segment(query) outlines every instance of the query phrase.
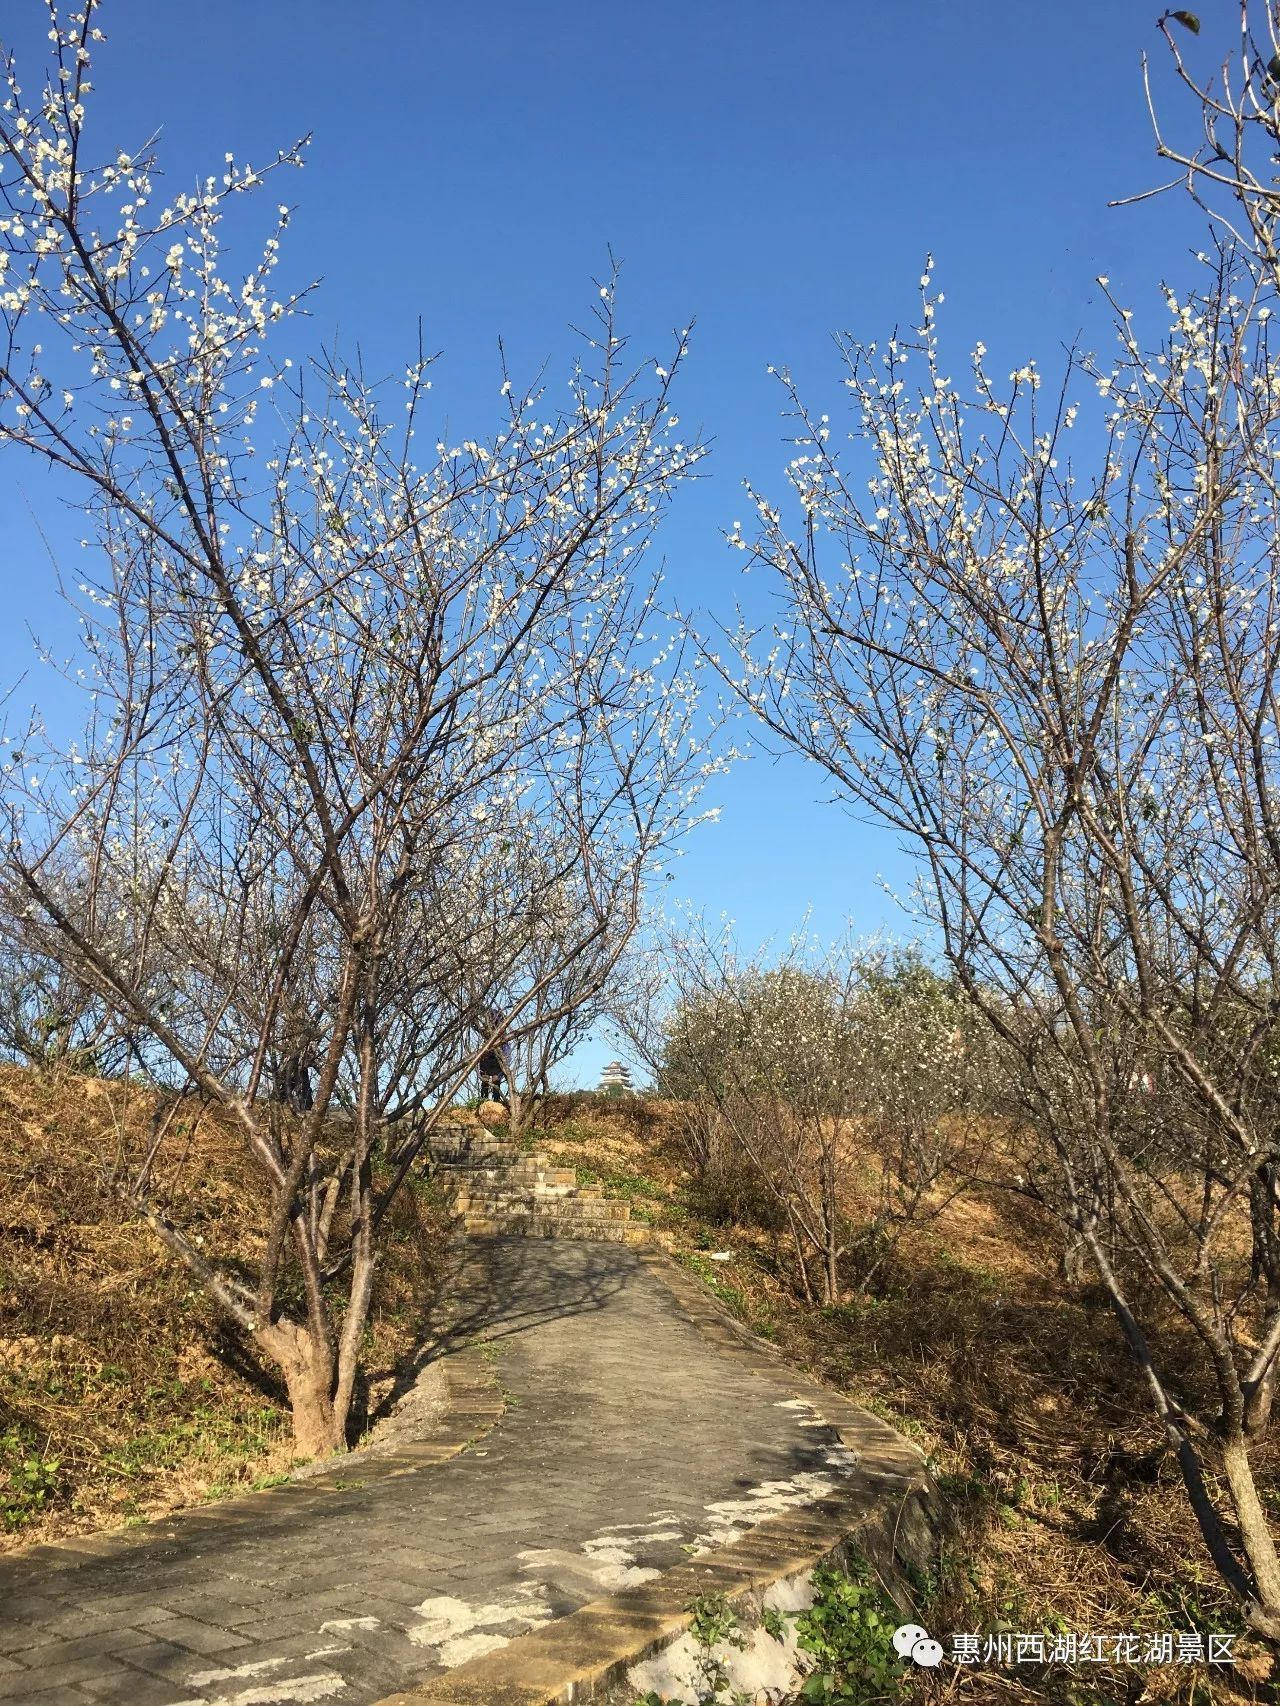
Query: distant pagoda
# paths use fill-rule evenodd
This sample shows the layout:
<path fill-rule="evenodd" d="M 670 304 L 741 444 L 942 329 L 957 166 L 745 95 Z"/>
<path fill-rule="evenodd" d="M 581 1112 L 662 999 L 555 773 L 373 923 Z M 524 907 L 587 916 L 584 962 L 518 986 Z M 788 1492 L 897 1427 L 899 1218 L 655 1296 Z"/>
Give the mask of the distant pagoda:
<path fill-rule="evenodd" d="M 613 1095 L 630 1094 L 634 1090 L 629 1067 L 614 1059 L 604 1067 L 599 1081 L 598 1090 L 602 1093 Z"/>

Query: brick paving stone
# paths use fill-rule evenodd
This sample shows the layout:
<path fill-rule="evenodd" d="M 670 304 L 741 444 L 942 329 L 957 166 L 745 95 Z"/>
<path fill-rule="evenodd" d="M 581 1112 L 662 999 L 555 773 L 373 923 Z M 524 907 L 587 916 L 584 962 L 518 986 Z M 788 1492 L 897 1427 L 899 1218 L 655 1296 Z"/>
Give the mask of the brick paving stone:
<path fill-rule="evenodd" d="M 57 1684 L 48 1688 L 40 1688 L 36 1691 L 23 1697 L 23 1706 L 92 1706 L 93 1698 L 78 1687 L 70 1687 L 65 1684 Z"/>
<path fill-rule="evenodd" d="M 20 1656 L 37 1648 L 55 1643 L 62 1637 L 55 1631 L 49 1630 L 16 1618 L 9 1618 L 0 1605 L 0 1654 Z"/>
<path fill-rule="evenodd" d="M 45 1690 L 65 1689 L 78 1682 L 95 1680 L 111 1667 L 103 1658 L 83 1658 L 47 1666 L 39 1666 L 24 1672 L 6 1673 L 0 1677 L 0 1700 L 11 1700 L 23 1703 Z"/>
<path fill-rule="evenodd" d="M 34 1620 L 42 1631 L 61 1639 L 67 1639 L 112 1628 L 129 1621 L 118 1612 L 101 1612 L 95 1602 L 86 1596 L 86 1602 L 81 1604 L 59 1604 L 56 1609 L 40 1613 Z M 4 1609 L 0 1607 L 0 1628 L 8 1622 Z"/>
<path fill-rule="evenodd" d="M 145 1645 L 151 1638 L 147 1632 L 127 1627 L 118 1626 L 72 1640 L 60 1639 L 54 1644 L 41 1646 L 22 1661 L 28 1669 L 38 1666 L 41 1671 L 84 1659 L 91 1659 L 101 1662 L 131 1648 Z"/>
<path fill-rule="evenodd" d="M 298 1623 L 298 1611 L 290 1600 L 282 1596 L 267 1596 L 257 1604 L 257 1608 L 239 1607 L 230 1608 L 222 1617 L 222 1626 L 244 1635 L 249 1640 L 257 1640 L 262 1630 L 269 1628 L 285 1631 L 295 1629 Z"/>
<path fill-rule="evenodd" d="M 0 1607 L 6 1627 L 9 1623 L 26 1623 L 40 1627 L 45 1617 L 57 1615 L 66 1609 L 62 1602 L 50 1594 L 41 1595 L 20 1592 L 7 1594 L 0 1602 Z"/>
<path fill-rule="evenodd" d="M 172 1683 L 192 1671 L 204 1667 L 202 1661 L 188 1648 L 157 1637 L 122 1654 L 118 1662 L 120 1673 L 131 1676 L 134 1671 L 139 1670 Z M 122 1690 L 117 1692 L 107 1691 L 105 1698 L 128 1700 L 133 1697 L 126 1691 Z"/>
<path fill-rule="evenodd" d="M 474 1242 L 460 1285 L 466 1311 L 444 1354 L 481 1339 L 490 1344 L 502 1385 L 517 1401 L 493 1424 L 489 1395 L 475 1397 L 474 1446 L 403 1476 L 387 1474 L 387 1463 L 344 1466 L 345 1491 L 318 1491 L 324 1479 L 238 1501 L 225 1521 L 213 1510 L 130 1535 L 128 1546 L 89 1548 L 73 1567 L 54 1548 L 7 1564 L 0 1593 L 0 1650 L 23 1670 L 0 1669 L 0 1701 L 92 1701 L 97 1706 L 173 1706 L 258 1699 L 364 1706 L 600 1598 L 688 1561 L 688 1546 L 719 1544 L 758 1521 L 810 1503 L 856 1476 L 854 1461 L 814 1407 L 815 1389 L 729 1329 L 709 1341 L 693 1303 L 654 1271 L 653 1258 L 617 1244 L 512 1239 Z"/>
<path fill-rule="evenodd" d="M 127 1694 L 122 1692 L 122 1683 L 118 1674 L 80 1683 L 79 1687 L 82 1691 L 78 1698 L 95 1702 L 96 1706 L 126 1698 L 132 1706 L 173 1706 L 185 1696 L 172 1682 L 135 1671 L 128 1678 Z"/>

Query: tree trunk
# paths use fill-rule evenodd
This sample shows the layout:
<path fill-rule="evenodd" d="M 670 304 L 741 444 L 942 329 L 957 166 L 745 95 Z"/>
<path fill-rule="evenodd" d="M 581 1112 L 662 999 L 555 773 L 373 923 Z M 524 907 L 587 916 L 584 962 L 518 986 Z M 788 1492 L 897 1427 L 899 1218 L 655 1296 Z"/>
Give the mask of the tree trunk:
<path fill-rule="evenodd" d="M 840 1294 L 839 1277 L 839 1254 L 834 1232 L 829 1227 L 824 1255 L 824 1273 L 825 1303 L 830 1307 L 838 1303 Z"/>
<path fill-rule="evenodd" d="M 823 1218 L 825 1303 L 830 1307 L 838 1303 L 840 1294 L 839 1257 L 840 1253 L 839 1242 L 840 1221 L 833 1150 L 828 1150 L 823 1159 L 822 1214 Z"/>
<path fill-rule="evenodd" d="M 507 1087 L 508 1133 L 512 1139 L 519 1139 L 523 1132 L 528 1110 L 528 1099 L 522 1091 L 517 1088 L 516 1080 L 508 1079 Z"/>
<path fill-rule="evenodd" d="M 1274 1639 L 1280 1638 L 1280 1561 L 1263 1506 L 1258 1495 L 1247 1446 L 1242 1434 L 1235 1430 L 1223 1444 L 1223 1466 L 1240 1530 L 1241 1543 L 1247 1558 L 1255 1592 L 1255 1605 L 1250 1607 L 1248 1619 L 1252 1626 Z"/>
<path fill-rule="evenodd" d="M 1084 1240 L 1077 1235 L 1068 1235 L 1059 1258 L 1059 1274 L 1069 1285 L 1076 1286 L 1082 1285 L 1087 1278 L 1086 1251 Z"/>
<path fill-rule="evenodd" d="M 360 1233 L 353 1263 L 350 1292 L 338 1349 L 333 1416 L 334 1427 L 342 1443 L 353 1400 L 363 1338 L 371 1302 L 376 1262 L 375 1248 L 371 1230 L 373 1199 L 371 1172 L 367 1162 L 362 1169 L 362 1206 L 360 1211 L 368 1231 Z"/>
<path fill-rule="evenodd" d="M 804 1299 L 809 1304 L 815 1303 L 802 1241 L 793 1211 L 788 1206 L 788 1221 L 794 1249 L 797 1269 Z"/>
<path fill-rule="evenodd" d="M 1178 1407 L 1171 1400 L 1157 1372 L 1148 1341 L 1130 1307 L 1109 1260 L 1094 1231 L 1088 1227 L 1077 1228 L 1108 1295 L 1115 1314 L 1144 1379 L 1156 1413 L 1177 1456 L 1189 1500 L 1208 1551 L 1223 1580 L 1243 1603 L 1248 1603 L 1254 1586 L 1231 1548 L 1223 1528 L 1222 1519 L 1206 1485 L 1201 1462 Z"/>
<path fill-rule="evenodd" d="M 319 1346 L 306 1328 L 290 1322 L 278 1321 L 258 1335 L 263 1345 L 282 1370 L 289 1396 L 295 1448 L 299 1456 L 320 1458 L 345 1449 L 345 1416 L 338 1415 L 333 1396 L 333 1353 L 326 1347 Z"/>

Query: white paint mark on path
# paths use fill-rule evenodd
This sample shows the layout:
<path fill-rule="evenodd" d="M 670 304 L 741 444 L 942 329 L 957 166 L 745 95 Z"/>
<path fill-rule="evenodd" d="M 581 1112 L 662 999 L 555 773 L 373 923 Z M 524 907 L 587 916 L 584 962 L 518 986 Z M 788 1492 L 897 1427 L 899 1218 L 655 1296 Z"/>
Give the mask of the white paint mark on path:
<path fill-rule="evenodd" d="M 649 1530 L 666 1527 L 679 1522 L 678 1514 L 672 1510 L 659 1514 L 654 1518 L 639 1523 L 615 1524 L 614 1529 L 617 1533 L 636 1532 L 642 1533 Z M 667 1536 L 652 1535 L 651 1538 L 667 1538 Z"/>
<path fill-rule="evenodd" d="M 290 1662 L 287 1656 L 260 1660 L 233 1667 L 216 1669 L 194 1673 L 187 1679 L 189 1687 L 206 1688 L 221 1682 L 252 1678 L 281 1668 Z"/>
<path fill-rule="evenodd" d="M 233 1694 L 222 1694 L 221 1685 L 264 1676 L 298 1661 L 288 1656 L 282 1656 L 194 1673 L 188 1679 L 188 1686 L 204 1689 L 218 1689 L 217 1700 L 220 1706 L 305 1706 L 332 1697 L 346 1688 L 346 1681 L 332 1671 L 326 1670 L 249 1687 Z M 177 1706 L 206 1706 L 206 1701 L 179 1702 Z M 351 1650 L 347 1648 L 324 1649 L 325 1655 Z M 310 1661 L 321 1656 L 321 1652 L 306 1655 Z"/>
<path fill-rule="evenodd" d="M 598 1536 L 583 1543 L 582 1550 L 589 1561 L 590 1572 L 599 1585 L 614 1591 L 625 1589 L 655 1578 L 660 1572 L 655 1568 L 637 1567 L 633 1543 L 617 1532 Z M 645 1534 L 644 1539 L 658 1539 L 657 1535 Z"/>
<path fill-rule="evenodd" d="M 731 1544 L 756 1524 L 821 1499 L 836 1491 L 841 1478 L 857 1467 L 858 1455 L 843 1446 L 830 1446 L 822 1453 L 830 1471 L 803 1471 L 788 1479 L 764 1482 L 751 1489 L 745 1498 L 717 1501 L 705 1507 L 712 1520 L 708 1532 L 696 1536 L 699 1550 Z"/>
<path fill-rule="evenodd" d="M 646 1543 L 681 1539 L 683 1530 L 660 1525 L 677 1520 L 670 1516 L 641 1524 L 618 1525 L 582 1542 L 580 1550 L 536 1548 L 523 1551 L 517 1555 L 521 1569 L 529 1573 L 541 1572 L 544 1576 L 556 1568 L 587 1579 L 594 1588 L 615 1592 L 652 1580 L 660 1573 L 659 1569 L 639 1566 L 636 1561 L 638 1549 Z"/>
<path fill-rule="evenodd" d="M 439 1596 L 422 1601 L 415 1609 L 421 1621 L 406 1628 L 406 1634 L 415 1645 L 436 1648 L 438 1661 L 448 1669 L 507 1644 L 512 1635 L 498 1632 L 506 1625 L 515 1625 L 518 1632 L 536 1629 L 553 1618 L 539 1582 L 520 1585 L 511 1601 L 473 1605 L 452 1596 Z"/>
<path fill-rule="evenodd" d="M 281 1683 L 248 1689 L 227 1698 L 221 1706 L 306 1706 L 310 1703 L 329 1698 L 346 1688 L 345 1680 L 329 1672 L 295 1678 Z"/>

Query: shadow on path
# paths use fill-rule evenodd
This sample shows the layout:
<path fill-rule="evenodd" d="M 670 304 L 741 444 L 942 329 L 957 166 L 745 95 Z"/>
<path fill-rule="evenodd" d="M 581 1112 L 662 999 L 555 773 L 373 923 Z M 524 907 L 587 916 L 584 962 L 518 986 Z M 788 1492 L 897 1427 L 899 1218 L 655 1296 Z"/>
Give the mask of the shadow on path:
<path fill-rule="evenodd" d="M 131 1706 L 290 1706 L 328 1699 L 360 1706 L 495 1648 L 592 1600 L 648 1580 L 699 1550 L 728 1542 L 759 1522 L 828 1494 L 855 1472 L 853 1461 L 783 1368 L 771 1372 L 717 1347 L 676 1311 L 671 1294 L 633 1251 L 619 1245 L 516 1239 L 472 1244 L 462 1250 L 457 1306 L 433 1354 L 444 1358 L 480 1338 L 490 1344 L 509 1408 L 490 1433 L 450 1461 L 407 1474 L 363 1462 L 244 1501 L 165 1523 L 147 1540 L 85 1560 L 40 1561 L 0 1576 L 0 1664 L 0 1699 L 63 1706 L 117 1702 Z"/>

